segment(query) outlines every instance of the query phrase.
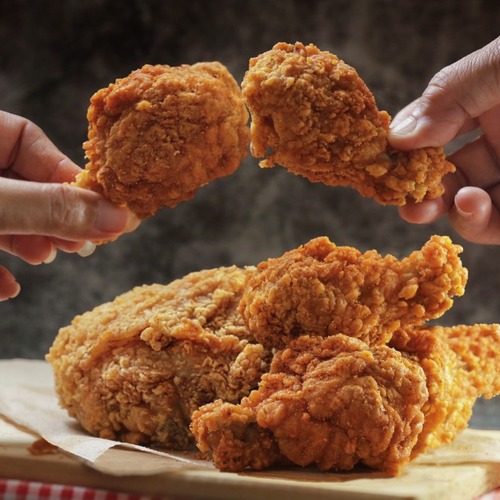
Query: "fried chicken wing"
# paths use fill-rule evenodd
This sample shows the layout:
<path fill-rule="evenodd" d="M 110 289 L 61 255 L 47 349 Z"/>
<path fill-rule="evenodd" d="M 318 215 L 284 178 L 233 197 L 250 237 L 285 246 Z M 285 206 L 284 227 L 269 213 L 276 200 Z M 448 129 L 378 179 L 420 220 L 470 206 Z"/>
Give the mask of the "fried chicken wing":
<path fill-rule="evenodd" d="M 238 405 L 216 401 L 194 412 L 191 428 L 201 451 L 211 453 L 215 464 L 219 469 L 236 471 L 251 467 L 255 469 L 288 462 L 303 466 L 314 464 L 321 470 L 350 470 L 359 462 L 395 475 L 410 458 L 412 450 L 422 429 L 424 418 L 423 408 L 429 398 L 424 372 L 417 362 L 386 346 L 370 347 L 360 340 L 340 334 L 326 338 L 303 336 L 290 342 L 289 346 L 275 355 L 269 373 L 264 375 L 258 389 L 254 391 Z"/>
<path fill-rule="evenodd" d="M 272 167 L 276 163 L 314 182 L 353 187 L 363 196 L 373 198 L 380 204 L 403 205 L 410 199 L 418 202 L 426 198 L 435 198 L 443 193 L 442 176 L 455 170 L 454 165 L 447 161 L 442 148 L 427 148 L 406 152 L 397 151 L 391 148 L 387 140 L 390 118 L 387 112 L 378 110 L 374 97 L 355 70 L 337 57 L 312 45 L 305 46 L 301 43 L 289 44 L 281 42 L 275 45 L 273 49 L 251 59 L 242 84 L 243 95 L 251 114 L 251 151 L 254 156 L 265 159 L 259 164 L 263 167 Z"/>
<path fill-rule="evenodd" d="M 218 178 L 233 173 L 248 154 L 250 135 L 248 124 L 249 114 L 242 99 L 240 87 L 224 66 L 216 61 L 175 67 L 164 65 L 146 65 L 94 94 L 87 115 L 89 123 L 88 139 L 83 145 L 89 162 L 77 178 L 75 185 L 97 191 L 116 204 L 128 206 L 140 219 L 155 214 L 162 206 L 175 207 L 179 202 L 193 198 L 198 188 Z"/>
<path fill-rule="evenodd" d="M 254 268 L 239 268 L 234 266 L 192 273 L 167 285 L 146 285 L 136 288 L 74 319 L 70 325 L 60 330 L 47 356 L 53 368 L 56 388 L 61 404 L 90 433 L 102 437 L 164 448 L 187 449 L 195 443 L 189 429 L 191 413 L 200 406 L 218 398 L 235 403 L 257 386 L 262 374 L 268 369 L 270 354 L 260 345 L 255 342 L 236 309 L 248 276 L 255 272 Z"/>
<path fill-rule="evenodd" d="M 429 395 L 429 400 L 424 408 L 425 418 L 424 427 L 413 452 L 414 457 L 429 447 L 433 448 L 452 441 L 460 431 L 466 428 L 472 414 L 473 405 L 479 396 L 490 398 L 500 393 L 500 326 L 496 324 L 478 324 L 473 326 L 461 325 L 450 327 L 435 326 L 427 328 L 398 330 L 393 336 L 390 345 L 402 352 L 407 353 L 421 365 L 425 373 Z"/>
<path fill-rule="evenodd" d="M 370 345 L 388 343 L 393 332 L 402 326 L 421 325 L 426 321 L 440 316 L 453 305 L 452 297 L 463 295 L 468 274 L 458 256 L 462 249 L 447 237 L 433 236 L 422 248 L 401 260 L 391 255 L 383 257 L 374 250 L 363 253 L 351 247 L 337 246 L 324 237 L 314 239 L 304 245 L 281 256 L 261 263 L 245 288 L 239 308 L 250 330 L 258 341 L 268 347 L 282 348 L 292 339 L 304 334 L 327 336 L 340 333 L 361 339 Z"/>

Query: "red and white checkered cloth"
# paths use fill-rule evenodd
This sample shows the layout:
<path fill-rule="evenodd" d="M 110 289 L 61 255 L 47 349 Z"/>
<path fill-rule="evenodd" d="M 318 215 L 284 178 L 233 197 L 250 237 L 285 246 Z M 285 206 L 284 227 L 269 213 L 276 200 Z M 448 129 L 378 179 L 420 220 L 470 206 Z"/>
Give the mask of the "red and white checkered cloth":
<path fill-rule="evenodd" d="M 39 500 L 43 499 L 58 500 L 169 500 L 164 497 L 154 497 L 135 494 L 123 493 L 83 487 L 18 480 L 4 479 L 0 479 L 0 499 L 5 500 Z"/>
<path fill-rule="evenodd" d="M 54 500 L 176 500 L 171 496 L 154 497 L 135 494 L 123 493 L 83 487 L 17 480 L 3 479 L 0 478 L 0 500 L 41 500 L 45 499 Z M 476 498 L 475 500 L 500 500 L 500 488 L 496 490 Z"/>

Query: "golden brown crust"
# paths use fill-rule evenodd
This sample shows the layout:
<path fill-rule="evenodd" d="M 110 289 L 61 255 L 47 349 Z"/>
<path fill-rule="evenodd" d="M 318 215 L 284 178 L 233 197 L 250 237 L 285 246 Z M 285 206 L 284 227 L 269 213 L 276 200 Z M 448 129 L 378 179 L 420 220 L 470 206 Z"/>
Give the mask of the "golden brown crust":
<path fill-rule="evenodd" d="M 500 328 L 498 324 L 477 324 L 448 327 L 437 326 L 426 328 L 400 330 L 393 335 L 390 345 L 411 356 L 421 365 L 425 373 L 429 395 L 429 399 L 423 410 L 425 414 L 425 424 L 413 452 L 413 457 L 429 448 L 433 448 L 452 441 L 460 431 L 467 427 L 475 401 L 481 396 L 492 397 L 500 393 L 500 374 L 498 368 L 500 361 Z"/>
<path fill-rule="evenodd" d="M 76 181 L 76 185 L 98 191 L 114 203 L 127 206 L 141 218 L 153 215 L 163 206 L 174 207 L 180 202 L 192 198 L 198 188 L 217 178 L 230 174 L 236 170 L 248 153 L 249 140 L 248 113 L 242 99 L 239 86 L 224 66 L 216 61 L 175 67 L 164 65 L 146 65 L 94 94 L 87 114 L 89 123 L 88 140 L 83 144 L 89 162 Z"/>
<path fill-rule="evenodd" d="M 193 414 L 192 429 L 201 450 L 212 455 L 215 464 L 219 469 L 238 471 L 248 467 L 258 469 L 288 462 L 303 466 L 314 464 L 321 470 L 349 470 L 359 463 L 396 475 L 406 463 L 424 451 L 452 441 L 468 424 L 474 403 L 479 396 L 492 397 L 500 393 L 500 324 L 477 324 L 470 326 L 412 328 L 397 330 L 388 346 L 369 346 L 359 340 L 339 334 L 325 338 L 301 336 L 275 355 L 268 373 L 263 376 L 258 388 L 237 405 L 218 401 L 203 407 Z"/>
<path fill-rule="evenodd" d="M 240 471 L 248 468 L 259 470 L 280 464 L 285 464 L 289 463 L 280 452 L 276 441 L 272 432 L 259 426 L 256 421 L 255 411 L 252 407 L 237 405 L 218 400 L 201 407 L 193 413 L 190 427 L 196 439 L 198 448 L 212 459 L 217 468 L 224 471 Z"/>
<path fill-rule="evenodd" d="M 253 442 L 254 456 L 268 456 L 268 462 L 262 461 L 263 466 L 273 465 L 272 459 L 279 463 L 285 459 L 302 466 L 314 464 L 321 470 L 350 470 L 359 462 L 395 475 L 410 458 L 411 451 L 421 430 L 424 416 L 421 410 L 428 397 L 423 371 L 417 363 L 386 346 L 369 347 L 360 340 L 341 335 L 326 338 L 303 336 L 291 342 L 287 348 L 275 355 L 269 373 L 264 375 L 258 389 L 242 400 L 240 405 L 214 403 L 193 414 L 192 428 L 200 448 L 205 451 L 212 450 L 216 466 L 228 470 L 242 470 L 248 466 L 256 468 L 247 455 L 233 452 L 234 448 L 240 449 L 247 436 L 256 435 L 255 424 L 261 429 L 264 446 L 260 449 L 258 442 Z M 273 450 L 265 431 L 272 433 L 282 458 L 274 452 L 266 455 L 265 450 Z M 220 462 L 220 458 L 228 456 L 238 459 Z"/>
<path fill-rule="evenodd" d="M 351 247 L 338 247 L 325 238 L 318 238 L 279 257 L 248 268 L 229 267 L 195 272 L 167 285 L 141 286 L 74 319 L 71 325 L 61 329 L 47 357 L 54 367 L 56 387 L 62 405 L 89 431 L 98 436 L 162 448 L 187 449 L 196 442 L 200 450 L 211 457 L 218 469 L 232 471 L 293 464 L 303 466 L 314 465 L 321 470 L 350 470 L 358 463 L 396 475 L 408 461 L 427 449 L 452 441 L 467 424 L 478 396 L 492 397 L 500 393 L 500 325 L 425 326 L 424 322 L 438 317 L 452 305 L 452 297 L 463 293 L 467 275 L 458 256 L 462 249 L 447 237 L 433 236 L 421 249 L 400 260 L 371 251 L 363 253 Z"/>
<path fill-rule="evenodd" d="M 333 54 L 320 50 L 312 44 L 305 46 L 301 43 L 289 44 L 280 42 L 273 49 L 251 59 L 242 84 L 243 95 L 251 113 L 252 155 L 265 158 L 259 165 L 271 168 L 276 162 L 294 173 L 305 177 L 311 181 L 331 185 L 352 186 L 364 196 L 373 198 L 381 204 L 402 205 L 409 199 L 416 201 L 438 197 L 444 190 L 441 180 L 445 174 L 454 170 L 454 166 L 446 160 L 442 148 L 428 148 L 407 152 L 397 152 L 390 147 L 387 140 L 390 118 L 386 112 L 378 110 L 374 97 L 355 70 Z"/>
<path fill-rule="evenodd" d="M 91 433 L 102 437 L 155 446 L 183 449 L 193 446 L 193 439 L 188 429 L 191 413 L 201 405 L 219 398 L 236 403 L 254 388 L 267 368 L 269 355 L 260 344 L 255 343 L 236 310 L 245 282 L 255 269 L 231 267 L 195 272 L 168 285 L 147 285 L 136 288 L 74 319 L 72 324 L 60 330 L 47 357 L 54 369 L 56 388 L 62 406 Z"/>
<path fill-rule="evenodd" d="M 400 261 L 390 254 L 384 257 L 373 250 L 363 254 L 354 248 L 337 246 L 324 237 L 314 239 L 302 246 L 258 265 L 258 271 L 250 278 L 239 307 L 248 327 L 258 341 L 267 346 L 281 348 L 293 338 L 303 334 L 327 336 L 341 333 L 361 339 L 371 345 L 387 343 L 393 333 L 401 326 L 419 325 L 430 319 L 438 318 L 453 305 L 452 297 L 464 294 L 467 273 L 458 256 L 462 249 L 447 237 L 434 236 L 419 250 Z"/>

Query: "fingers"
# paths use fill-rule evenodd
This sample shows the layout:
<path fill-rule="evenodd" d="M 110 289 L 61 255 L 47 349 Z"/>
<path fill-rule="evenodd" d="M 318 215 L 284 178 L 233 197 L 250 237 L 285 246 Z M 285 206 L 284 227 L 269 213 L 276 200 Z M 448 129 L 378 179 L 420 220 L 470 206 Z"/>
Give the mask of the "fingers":
<path fill-rule="evenodd" d="M 424 224 L 433 222 L 444 215 L 448 214 L 450 223 L 453 228 L 461 237 L 470 242 L 484 244 L 500 244 L 500 212 L 492 202 L 492 197 L 500 198 L 500 184 L 497 189 L 498 193 L 489 194 L 481 188 L 468 186 L 459 189 L 451 201 L 451 203 L 442 197 L 434 200 L 428 200 L 421 203 L 410 203 L 399 208 L 400 216 L 408 222 L 420 224 Z"/>
<path fill-rule="evenodd" d="M 114 205 L 104 199 L 98 193 L 63 184 L 49 184 L 0 178 L 0 234 L 6 235 L 17 234 L 50 236 L 66 240 L 77 241 L 111 240 L 117 237 L 122 233 L 135 229 L 140 221 L 128 210 Z"/>
<path fill-rule="evenodd" d="M 15 297 L 19 294 L 20 290 L 20 286 L 17 282 L 12 274 L 4 267 L 0 266 L 0 301 L 3 301 Z"/>
<path fill-rule="evenodd" d="M 497 164 L 497 157 L 492 151 L 490 144 L 484 135 L 479 138 L 463 146 L 448 158 L 457 168 L 456 176 L 461 177 L 460 182 L 462 186 L 469 185 L 486 189 L 500 182 L 500 170 Z"/>
<path fill-rule="evenodd" d="M 464 128 L 470 128 L 471 122 L 483 113 L 500 104 L 500 37 L 481 49 L 438 72 L 431 80 L 423 95 L 397 115 L 392 122 L 389 137 L 391 144 L 398 149 L 414 149 L 429 146 L 444 146 L 457 136 Z"/>
<path fill-rule="evenodd" d="M 52 237 L 48 237 L 57 249 L 67 253 L 73 253 L 77 252 L 79 253 L 82 248 L 89 242 L 64 240 L 64 239 Z"/>
<path fill-rule="evenodd" d="M 490 244 L 500 244 L 500 214 L 497 208 L 493 206 L 490 195 L 482 189 L 475 187 L 464 187 L 455 196 L 454 205 L 449 215 L 449 219 L 452 226 L 460 236 L 467 240 L 475 243 Z"/>
<path fill-rule="evenodd" d="M 39 182 L 55 182 L 59 183 L 73 181 L 80 168 L 63 155 L 46 136 L 41 129 L 27 119 L 8 113 L 0 111 L 0 158 L 0 171 L 8 169 L 16 177 Z"/>
<path fill-rule="evenodd" d="M 447 213 L 448 209 L 444 200 L 442 197 L 432 200 L 427 200 L 419 203 L 409 202 L 405 205 L 398 208 L 401 218 L 408 222 L 416 224 L 427 224 L 435 221 Z"/>
<path fill-rule="evenodd" d="M 483 133 L 484 137 L 488 138 L 488 144 L 489 146 L 496 156 L 496 158 L 500 158 L 500 105 L 497 106 L 482 114 L 479 118 L 479 124 Z"/>
<path fill-rule="evenodd" d="M 458 191 L 464 185 L 462 176 L 458 173 L 450 173 L 443 177 L 444 192 L 442 196 L 432 200 L 425 200 L 419 203 L 408 201 L 406 205 L 399 207 L 399 213 L 402 218 L 408 222 L 419 224 L 424 224 L 431 223 L 448 213 L 453 205 L 455 195 Z"/>
<path fill-rule="evenodd" d="M 26 262 L 33 265 L 38 265 L 42 263 L 52 263 L 56 257 L 57 251 L 57 247 L 51 242 L 49 238 L 42 236 L 14 235 L 12 236 L 0 236 L 0 250 L 7 252 L 20 258 Z"/>
<path fill-rule="evenodd" d="M 56 148 L 41 129 L 25 118 L 0 111 L 0 249 L 17 256 L 30 264 L 51 263 L 56 257 L 58 249 L 68 252 L 77 252 L 83 256 L 90 255 L 96 247 L 91 241 L 103 241 L 115 239 L 122 233 L 134 230 L 140 222 L 129 210 L 115 206 L 102 198 L 99 194 L 64 184 L 73 181 L 81 169 Z M 0 265 L 0 301 L 18 295 L 20 287 L 11 273 Z"/>
<path fill-rule="evenodd" d="M 497 140 L 500 135 L 500 36 L 484 48 L 443 69 L 434 76 L 421 97 L 406 107 L 394 118 L 389 135 L 389 140 L 394 148 L 404 150 L 432 146 L 445 146 L 458 136 L 477 128 L 483 133 L 480 138 L 464 145 L 448 158 L 457 166 L 457 172 L 444 177 L 445 191 L 441 198 L 425 201 L 419 204 L 409 204 L 399 209 L 402 219 L 415 223 L 429 223 L 448 213 L 451 226 L 464 238 L 474 243 L 500 244 L 500 171 L 498 164 L 500 145 Z"/>

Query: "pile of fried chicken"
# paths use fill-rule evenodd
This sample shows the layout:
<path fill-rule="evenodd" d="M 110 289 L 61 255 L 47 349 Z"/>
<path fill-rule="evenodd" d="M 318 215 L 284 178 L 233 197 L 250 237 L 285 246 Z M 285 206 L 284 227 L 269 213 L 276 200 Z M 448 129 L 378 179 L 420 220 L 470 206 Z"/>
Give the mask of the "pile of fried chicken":
<path fill-rule="evenodd" d="M 223 470 L 259 469 L 278 464 L 316 465 L 320 470 L 349 470 L 359 463 L 397 475 L 403 465 L 425 449 L 449 442 L 467 425 L 477 396 L 492 397 L 500 392 L 500 326 L 495 324 L 451 327 L 427 326 L 427 321 L 441 316 L 452 304 L 452 297 L 463 295 L 467 274 L 458 257 L 461 249 L 447 238 L 434 236 L 420 250 L 401 260 L 369 251 L 363 254 L 351 247 L 337 247 L 325 238 L 318 238 L 277 258 L 260 264 L 248 281 L 239 307 L 251 334 L 275 353 L 268 373 L 263 376 L 258 388 L 236 405 L 218 400 L 201 408 L 193 414 L 192 430 L 202 451 L 210 452 L 217 467 Z"/>
<path fill-rule="evenodd" d="M 429 324 L 449 310 L 455 297 L 463 295 L 468 275 L 459 257 L 462 249 L 445 236 L 434 236 L 420 249 L 403 258 L 336 245 L 323 236 L 253 267 L 225 267 L 194 272 L 167 285 L 142 285 L 79 316 L 60 330 L 46 358 L 53 366 L 57 392 L 62 406 L 93 435 L 154 447 L 181 450 L 200 448 L 221 470 L 237 471 L 283 465 L 315 466 L 321 470 L 350 470 L 360 463 L 396 476 L 406 463 L 425 450 L 451 441 L 468 424 L 476 398 L 500 394 L 500 328 L 499 324 L 445 327 Z M 294 173 L 331 185 L 348 185 L 384 204 L 400 205 L 442 195 L 442 177 L 455 169 L 438 147 L 400 153 L 388 145 L 389 114 L 378 109 L 372 95 L 355 70 L 336 57 L 311 45 L 281 43 L 251 61 L 241 89 L 221 63 L 201 63 L 176 67 L 147 65 L 93 95 L 89 112 L 89 137 L 84 147 L 89 162 L 76 181 L 77 186 L 95 190 L 143 218 L 193 197 L 198 187 L 237 170 L 251 142 L 251 151 L 266 168 L 278 163 Z"/>
<path fill-rule="evenodd" d="M 492 397 L 500 392 L 500 325 L 482 325 L 449 327 L 427 326 L 427 322 L 441 316 L 465 290 L 467 272 L 458 256 L 462 249 L 447 237 L 434 236 L 419 250 L 400 260 L 391 255 L 382 256 L 373 250 L 362 253 L 351 247 L 338 247 L 323 236 L 251 268 L 228 267 L 194 272 L 167 285 L 143 285 L 74 319 L 71 325 L 61 329 L 47 357 L 54 369 L 57 393 L 62 404 L 92 435 L 150 446 L 185 450 L 194 445 L 211 456 L 218 469 L 232 471 L 263 468 L 281 464 L 315 465 L 321 470 L 349 470 L 359 463 L 397 475 L 403 465 L 425 449 L 449 442 L 466 426 L 478 396 Z"/>

